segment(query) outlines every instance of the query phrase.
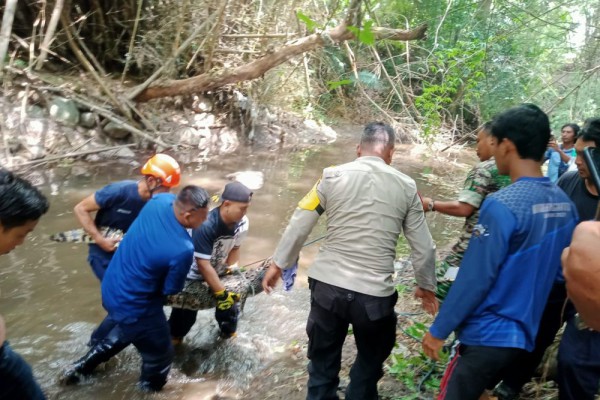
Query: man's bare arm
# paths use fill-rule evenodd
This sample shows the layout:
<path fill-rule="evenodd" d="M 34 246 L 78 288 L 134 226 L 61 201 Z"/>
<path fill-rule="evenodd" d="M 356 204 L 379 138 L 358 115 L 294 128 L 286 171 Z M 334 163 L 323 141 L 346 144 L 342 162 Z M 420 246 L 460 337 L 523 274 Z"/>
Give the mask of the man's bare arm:
<path fill-rule="evenodd" d="M 568 295 L 575 305 L 583 320 L 593 329 L 600 330 L 600 256 L 597 250 L 600 243 L 600 222 L 588 221 L 578 225 L 574 232 L 571 246 L 563 251 L 562 260 L 564 274 L 567 284 Z"/>
<path fill-rule="evenodd" d="M 74 213 L 79 222 L 84 229 L 91 237 L 98 246 L 107 252 L 111 252 L 116 249 L 117 239 L 110 239 L 103 237 L 97 226 L 95 224 L 91 214 L 100 210 L 100 206 L 96 202 L 94 193 L 84 199 L 74 207 Z"/>
<path fill-rule="evenodd" d="M 240 247 L 234 247 L 229 253 L 228 257 L 226 261 L 227 266 L 232 266 L 238 263 L 240 258 Z"/>
<path fill-rule="evenodd" d="M 472 215 L 476 210 L 476 208 L 470 204 L 463 202 L 457 201 L 434 201 L 434 205 L 435 211 L 444 214 L 457 217 L 468 217 Z M 423 207 L 425 212 L 429 211 L 428 208 L 429 204 L 433 201 L 431 198 L 423 197 Z"/>
<path fill-rule="evenodd" d="M 218 275 L 216 270 L 212 266 L 209 260 L 204 259 L 196 258 L 196 262 L 198 267 L 198 272 L 201 274 L 208 285 L 214 293 L 224 290 L 225 288 L 220 279 Z"/>

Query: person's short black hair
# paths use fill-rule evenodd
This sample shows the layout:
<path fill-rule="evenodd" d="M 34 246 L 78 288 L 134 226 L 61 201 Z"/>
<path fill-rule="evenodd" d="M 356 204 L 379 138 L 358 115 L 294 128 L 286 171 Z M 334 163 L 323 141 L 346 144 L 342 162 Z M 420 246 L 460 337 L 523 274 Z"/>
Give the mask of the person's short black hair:
<path fill-rule="evenodd" d="M 487 134 L 488 136 L 491 135 L 492 121 L 486 121 L 480 128 L 478 132 L 483 132 Z"/>
<path fill-rule="evenodd" d="M 565 127 L 569 127 L 573 129 L 575 137 L 576 137 L 579 135 L 580 129 L 581 129 L 579 125 L 575 123 L 566 123 L 568 124 L 564 124 L 561 128 L 561 132 Z"/>
<path fill-rule="evenodd" d="M 550 125 L 548 116 L 537 106 L 533 104 L 522 104 L 504 111 L 493 119 L 491 130 L 493 136 L 500 142 L 504 139 L 508 139 L 513 142 L 521 159 L 529 159 L 537 161 L 541 161 L 547 148 L 551 133 Z"/>
<path fill-rule="evenodd" d="M 581 139 L 584 141 L 592 141 L 595 143 L 596 147 L 600 147 L 600 117 L 595 117 L 593 118 L 589 118 L 585 121 L 583 126 L 577 138 L 577 139 Z"/>
<path fill-rule="evenodd" d="M 200 187 L 193 185 L 188 185 L 182 189 L 179 193 L 177 197 L 177 201 L 182 205 L 196 209 L 203 208 L 207 207 L 209 200 L 209 196 L 206 190 Z"/>
<path fill-rule="evenodd" d="M 0 169 L 0 223 L 5 231 L 25 224 L 30 221 L 37 221 L 42 215 L 46 213 L 49 207 L 49 203 L 47 199 L 39 190 L 26 180 L 15 175 L 11 172 L 4 169 Z"/>
<path fill-rule="evenodd" d="M 368 145 L 382 144 L 386 146 L 394 146 L 396 137 L 394 131 L 392 127 L 384 123 L 380 122 L 371 122 L 366 125 L 364 129 L 363 133 L 361 137 L 360 144 L 370 146 Z"/>

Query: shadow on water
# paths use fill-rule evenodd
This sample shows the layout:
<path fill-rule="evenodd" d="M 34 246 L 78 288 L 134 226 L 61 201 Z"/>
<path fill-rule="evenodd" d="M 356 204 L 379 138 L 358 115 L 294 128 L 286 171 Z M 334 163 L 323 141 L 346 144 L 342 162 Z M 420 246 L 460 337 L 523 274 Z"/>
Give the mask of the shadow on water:
<path fill-rule="evenodd" d="M 239 325 L 237 338 L 226 341 L 218 339 L 218 330 L 211 311 L 200 311 L 198 320 L 176 357 L 169 381 L 163 392 L 155 395 L 143 395 L 135 389 L 141 362 L 134 348 L 128 348 L 78 387 L 64 388 L 57 386 L 56 381 L 61 369 L 85 353 L 89 334 L 105 314 L 101 306 L 99 285 L 86 262 L 86 245 L 55 243 L 46 240 L 49 234 L 78 227 L 71 208 L 80 200 L 110 182 L 138 177 L 139 165 L 113 163 L 95 166 L 74 165 L 34 171 L 30 175 L 50 198 L 51 207 L 25 245 L 0 259 L 0 313 L 5 316 L 11 345 L 30 362 L 37 378 L 50 399 L 189 399 L 238 398 L 265 366 L 289 352 L 289 347 L 305 336 L 304 330 L 309 304 L 305 270 L 318 250 L 318 243 L 303 250 L 300 273 L 293 291 L 287 292 L 278 291 L 270 296 L 261 294 L 249 299 Z M 299 199 L 314 185 L 324 167 L 353 160 L 355 143 L 361 131 L 352 128 L 334 143 L 316 148 L 291 152 L 259 152 L 243 149 L 205 164 L 189 164 L 184 167 L 183 184 L 197 184 L 206 188 L 211 194 L 219 192 L 227 182 L 227 175 L 237 171 L 255 170 L 264 173 L 264 186 L 256 191 L 249 211 L 250 227 L 249 235 L 242 247 L 242 266 L 268 257 L 273 251 Z M 432 162 L 404 145 L 396 153 L 394 165 L 417 180 L 420 190 L 426 195 L 451 198 L 463 179 L 465 165 L 457 161 Z M 428 219 L 432 233 L 439 245 L 447 244 L 461 224 L 461 220 L 435 216 Z M 311 237 L 316 238 L 324 234 L 323 218 Z M 175 157 L 185 161 L 185 155 Z"/>

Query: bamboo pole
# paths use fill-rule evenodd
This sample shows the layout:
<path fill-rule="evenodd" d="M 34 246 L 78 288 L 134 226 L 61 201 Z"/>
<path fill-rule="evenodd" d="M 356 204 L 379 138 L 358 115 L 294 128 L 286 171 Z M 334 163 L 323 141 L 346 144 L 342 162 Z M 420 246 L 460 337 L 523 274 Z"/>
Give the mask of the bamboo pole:
<path fill-rule="evenodd" d="M 136 12 L 136 18 L 134 24 L 130 42 L 124 68 L 122 73 L 121 80 L 121 85 L 124 82 L 129 66 L 133 51 L 136 36 L 140 18 L 141 14 L 142 4 L 143 6 L 143 0 L 138 0 L 138 6 Z"/>
<path fill-rule="evenodd" d="M 208 18 L 194 31 L 169 60 L 168 60 L 145 81 L 141 84 L 135 87 L 131 92 L 127 94 L 126 98 L 130 100 L 134 99 L 142 92 L 153 82 L 157 79 L 164 70 L 169 65 L 192 44 L 195 39 L 216 16 L 218 12 L 214 14 Z M 222 7 L 223 7 L 225 3 L 224 1 Z"/>
<path fill-rule="evenodd" d="M 120 102 L 117 99 L 110 89 L 98 74 L 90 62 L 85 56 L 75 42 L 74 37 L 70 23 L 64 12 L 61 16 L 61 20 L 64 27 L 69 45 L 79 61 L 98 83 L 104 92 L 115 106 L 120 109 L 123 114 L 128 118 L 131 118 L 130 110 L 128 109 Z"/>
<path fill-rule="evenodd" d="M 40 70 L 42 68 L 48 54 L 51 42 L 53 41 L 57 25 L 58 25 L 64 4 L 64 0 L 57 0 L 55 4 L 47 30 L 40 48 L 41 48 L 41 52 L 37 60 L 35 68 L 36 70 Z"/>
<path fill-rule="evenodd" d="M 4 63 L 8 49 L 9 42 L 17 3 L 17 0 L 6 0 L 2 22 L 0 29 L 0 81 L 4 80 L 3 79 Z"/>

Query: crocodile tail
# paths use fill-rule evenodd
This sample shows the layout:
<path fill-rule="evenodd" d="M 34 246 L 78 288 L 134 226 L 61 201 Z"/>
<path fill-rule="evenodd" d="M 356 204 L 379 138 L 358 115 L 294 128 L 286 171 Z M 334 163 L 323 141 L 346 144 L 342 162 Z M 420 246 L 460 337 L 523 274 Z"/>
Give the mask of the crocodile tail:
<path fill-rule="evenodd" d="M 56 233 L 49 236 L 49 240 L 57 242 L 82 243 L 90 244 L 95 242 L 90 235 L 82 228 L 78 228 L 76 229 L 70 230 Z M 104 227 L 100 227 L 99 230 L 104 237 L 117 239 L 121 239 L 124 234 L 121 230 L 114 228 Z"/>
<path fill-rule="evenodd" d="M 87 232 L 82 228 L 81 228 L 60 232 L 50 235 L 49 238 L 52 241 L 59 242 L 82 243 L 92 243 L 93 241 Z"/>

